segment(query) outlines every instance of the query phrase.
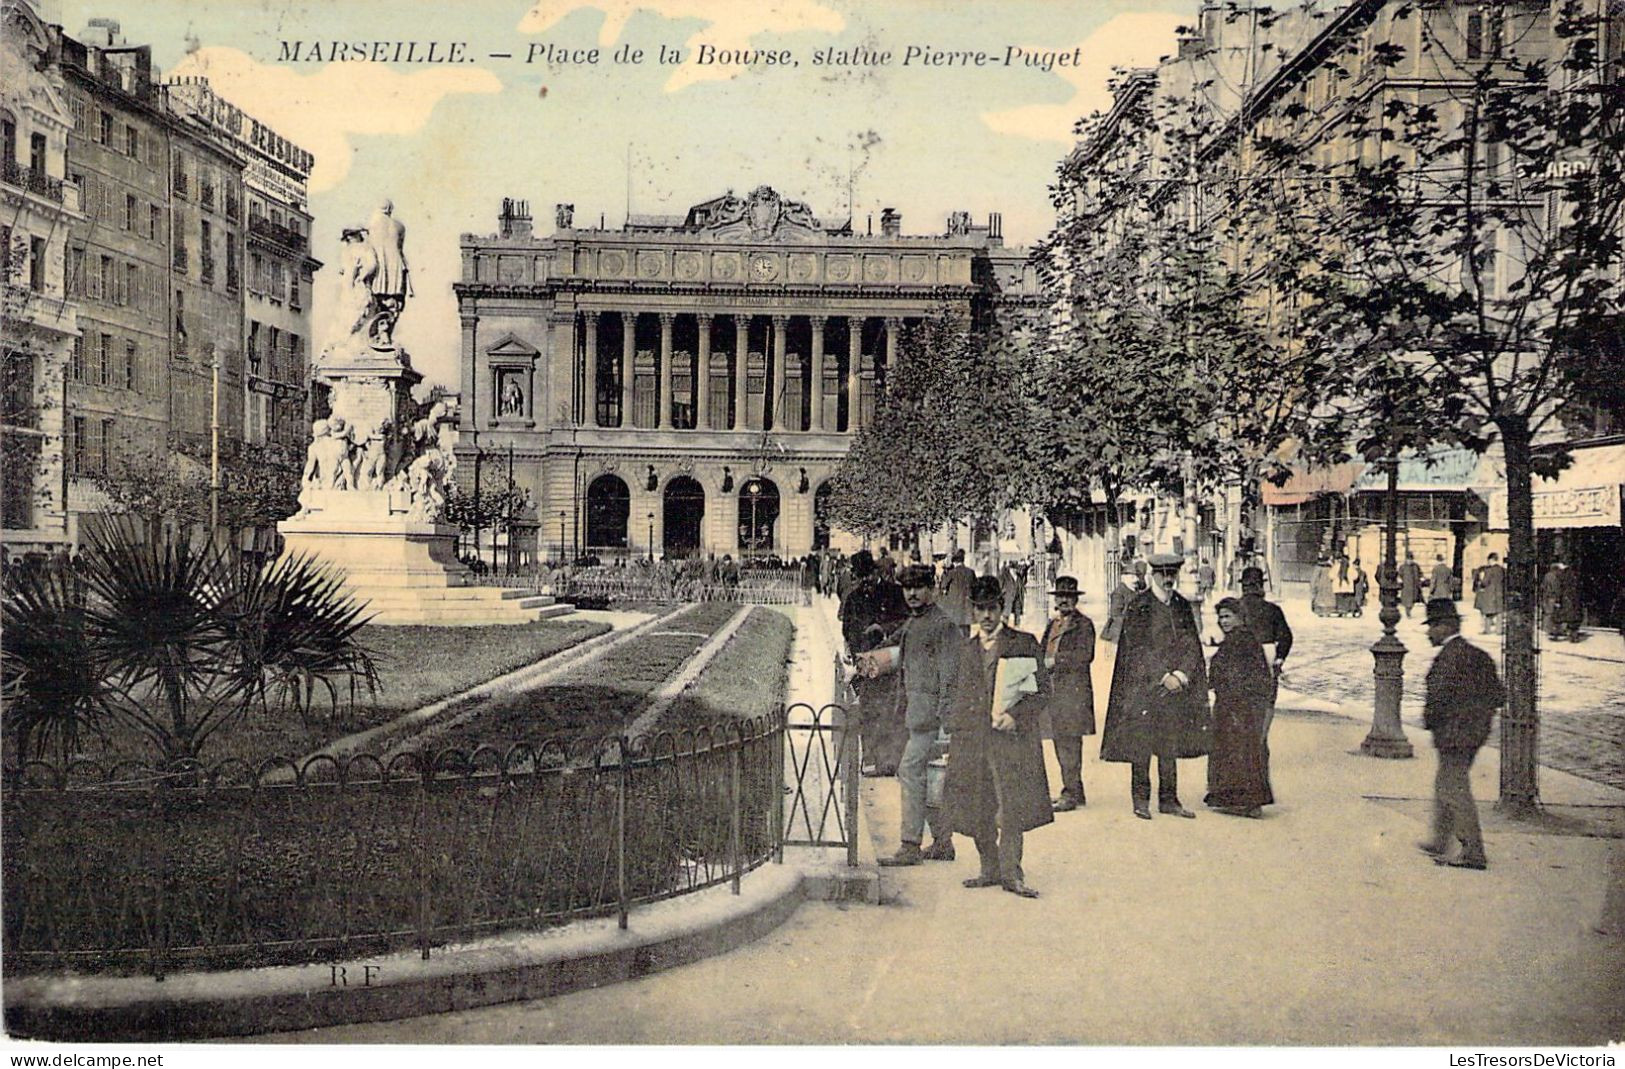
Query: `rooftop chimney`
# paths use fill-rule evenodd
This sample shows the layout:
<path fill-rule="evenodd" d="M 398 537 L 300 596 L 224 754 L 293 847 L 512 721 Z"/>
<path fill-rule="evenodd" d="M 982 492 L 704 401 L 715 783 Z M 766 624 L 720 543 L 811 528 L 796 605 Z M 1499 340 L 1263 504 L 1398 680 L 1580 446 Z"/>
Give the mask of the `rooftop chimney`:
<path fill-rule="evenodd" d="M 526 201 L 504 198 L 499 219 L 500 235 L 505 238 L 528 238 L 532 236 L 532 218 Z"/>
<path fill-rule="evenodd" d="M 901 229 L 901 213 L 890 207 L 881 209 L 881 226 L 883 236 L 892 237 L 900 237 Z"/>
<path fill-rule="evenodd" d="M 989 214 L 988 230 L 990 240 L 1002 242 L 1002 213 L 994 212 Z"/>

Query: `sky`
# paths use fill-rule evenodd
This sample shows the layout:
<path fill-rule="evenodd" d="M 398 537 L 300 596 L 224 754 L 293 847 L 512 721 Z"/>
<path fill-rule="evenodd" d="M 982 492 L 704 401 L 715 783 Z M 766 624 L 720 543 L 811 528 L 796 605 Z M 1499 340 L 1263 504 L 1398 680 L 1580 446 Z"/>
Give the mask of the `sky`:
<path fill-rule="evenodd" d="M 1002 213 L 1007 244 L 1039 239 L 1053 222 L 1047 190 L 1077 120 L 1109 104 L 1108 82 L 1115 68 L 1150 65 L 1173 50 L 1175 27 L 1194 21 L 1198 0 L 460 0 L 237 0 L 41 0 L 42 14 L 77 36 L 92 17 L 117 18 L 127 43 L 153 45 L 154 62 L 168 75 L 206 74 L 217 93 L 316 155 L 311 184 L 314 255 L 335 264 L 340 230 L 362 224 L 385 196 L 404 226 L 415 291 L 396 334 L 427 379 L 456 388 L 459 328 L 451 286 L 460 271 L 459 235 L 493 233 L 503 197 L 528 200 L 540 233 L 552 232 L 554 203 L 574 203 L 576 226 L 619 225 L 627 213 L 674 213 L 731 189 L 742 194 L 764 183 L 836 224 L 851 214 L 860 232 L 887 206 L 902 212 L 904 233 L 942 233 L 948 212 Z M 329 62 L 334 42 L 436 42 L 437 58 L 458 41 L 468 62 Z M 716 54 L 788 50 L 795 65 L 699 63 L 706 49 Z M 815 65 L 815 53 L 828 49 L 892 53 L 888 65 Z M 315 281 L 316 350 L 322 347 L 332 270 Z M 622 49 L 643 51 L 642 63 L 615 61 Z M 979 51 L 990 57 L 978 68 L 956 54 Z M 676 65 L 658 62 L 661 46 L 682 56 Z M 554 61 L 526 58 L 552 45 Z"/>

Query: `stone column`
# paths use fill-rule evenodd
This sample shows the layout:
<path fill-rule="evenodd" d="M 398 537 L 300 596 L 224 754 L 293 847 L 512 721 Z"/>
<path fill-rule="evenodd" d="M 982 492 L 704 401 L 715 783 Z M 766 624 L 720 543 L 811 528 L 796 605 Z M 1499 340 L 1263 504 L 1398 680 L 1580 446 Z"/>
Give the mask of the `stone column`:
<path fill-rule="evenodd" d="M 600 313 L 596 311 L 586 311 L 584 317 L 585 405 L 582 422 L 586 427 L 598 427 L 598 326 Z"/>
<path fill-rule="evenodd" d="M 823 385 L 825 316 L 812 314 L 809 318 L 812 333 L 811 350 L 810 425 L 812 431 L 823 431 Z"/>
<path fill-rule="evenodd" d="M 886 337 L 886 357 L 885 364 L 886 386 L 889 391 L 891 371 L 895 368 L 898 356 L 901 321 L 900 317 L 886 317 L 885 321 Z M 877 361 L 877 378 L 880 366 Z"/>
<path fill-rule="evenodd" d="M 846 431 L 850 433 L 858 431 L 860 423 L 860 410 L 859 402 L 861 387 L 860 379 L 861 363 L 861 343 L 862 317 L 848 315 L 847 319 L 848 333 L 848 420 Z"/>
<path fill-rule="evenodd" d="M 774 314 L 771 318 L 772 326 L 772 346 L 771 381 L 768 387 L 769 404 L 764 406 L 764 429 L 782 430 L 787 429 L 784 411 L 787 333 L 788 316 Z"/>
<path fill-rule="evenodd" d="M 635 371 L 635 336 L 637 312 L 622 311 L 623 335 L 621 361 L 621 399 L 620 426 L 626 428 L 633 426 L 633 395 Z"/>
<path fill-rule="evenodd" d="M 695 429 L 699 430 L 708 429 L 708 416 L 709 402 L 712 316 L 708 313 L 696 313 L 698 335 L 696 380 L 694 388 L 695 394 Z"/>
<path fill-rule="evenodd" d="M 459 317 L 462 330 L 463 363 L 465 368 L 463 381 L 472 385 L 474 392 L 473 409 L 459 418 L 466 418 L 472 422 L 476 421 L 479 415 L 477 410 L 480 372 L 476 343 L 479 318 L 476 314 L 464 313 Z M 267 352 L 266 363 L 267 368 L 275 368 L 278 357 L 275 352 Z M 473 424 L 477 431 L 477 423 Z"/>
<path fill-rule="evenodd" d="M 548 395 L 542 404 L 536 403 L 533 393 L 530 417 L 541 426 L 552 426 L 564 399 L 570 399 L 571 405 L 568 414 L 559 420 L 574 422 L 578 378 L 576 372 L 576 316 L 574 311 L 562 312 L 555 310 L 548 319 L 549 332 L 545 358 L 546 362 L 542 378 L 548 387 Z"/>
<path fill-rule="evenodd" d="M 662 311 L 659 315 L 660 331 L 660 344 L 658 382 L 658 428 L 664 430 L 672 429 L 672 341 L 674 314 Z"/>
<path fill-rule="evenodd" d="M 735 396 L 735 418 L 733 424 L 733 430 L 748 429 L 748 419 L 747 369 L 750 316 L 735 312 L 733 316 L 736 330 L 736 350 L 734 392 Z"/>

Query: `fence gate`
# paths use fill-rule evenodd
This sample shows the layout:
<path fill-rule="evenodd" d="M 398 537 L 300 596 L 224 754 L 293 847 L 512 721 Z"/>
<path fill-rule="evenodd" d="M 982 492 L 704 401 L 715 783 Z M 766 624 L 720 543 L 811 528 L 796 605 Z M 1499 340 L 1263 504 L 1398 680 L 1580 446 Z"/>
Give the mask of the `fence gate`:
<path fill-rule="evenodd" d="M 783 844 L 788 846 L 845 847 L 849 865 L 857 862 L 857 828 L 859 752 L 859 714 L 855 705 L 828 704 L 817 710 L 807 703 L 797 703 L 786 710 L 785 736 L 786 800 Z"/>

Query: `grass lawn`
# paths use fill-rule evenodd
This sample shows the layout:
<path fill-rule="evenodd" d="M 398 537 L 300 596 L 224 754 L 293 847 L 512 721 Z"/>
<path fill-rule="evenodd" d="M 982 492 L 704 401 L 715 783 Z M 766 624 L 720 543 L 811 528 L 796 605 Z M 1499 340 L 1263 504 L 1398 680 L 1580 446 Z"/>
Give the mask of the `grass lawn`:
<path fill-rule="evenodd" d="M 776 710 L 784 701 L 793 628 L 787 613 L 774 608 L 756 607 L 698 679 L 675 700 L 656 724 L 655 731 L 693 730 L 718 723 L 764 716 Z"/>
<path fill-rule="evenodd" d="M 273 703 L 268 711 L 252 709 L 238 726 L 214 735 L 204 747 L 203 763 L 212 764 L 237 757 L 255 765 L 269 757 L 279 755 L 297 758 L 346 735 L 386 723 L 408 712 L 564 650 L 610 629 L 606 623 L 562 618 L 525 624 L 476 627 L 364 627 L 359 641 L 373 653 L 382 682 L 377 694 L 357 693 L 354 711 L 346 708 L 348 693 L 342 690 L 336 715 L 328 704 L 325 691 L 318 687 L 315 712 L 308 726 L 294 710 Z M 91 740 L 86 754 L 104 762 L 114 755 L 152 761 L 152 748 L 139 737 L 121 733 L 103 743 Z"/>
<path fill-rule="evenodd" d="M 423 744 L 434 749 L 453 747 L 469 750 L 483 743 L 501 747 L 520 741 L 566 736 L 615 734 L 644 707 L 652 693 L 738 611 L 739 606 L 725 603 L 702 603 L 677 613 L 646 633 L 545 686 L 532 690 L 480 699 L 480 710 L 468 720 L 426 738 Z"/>

